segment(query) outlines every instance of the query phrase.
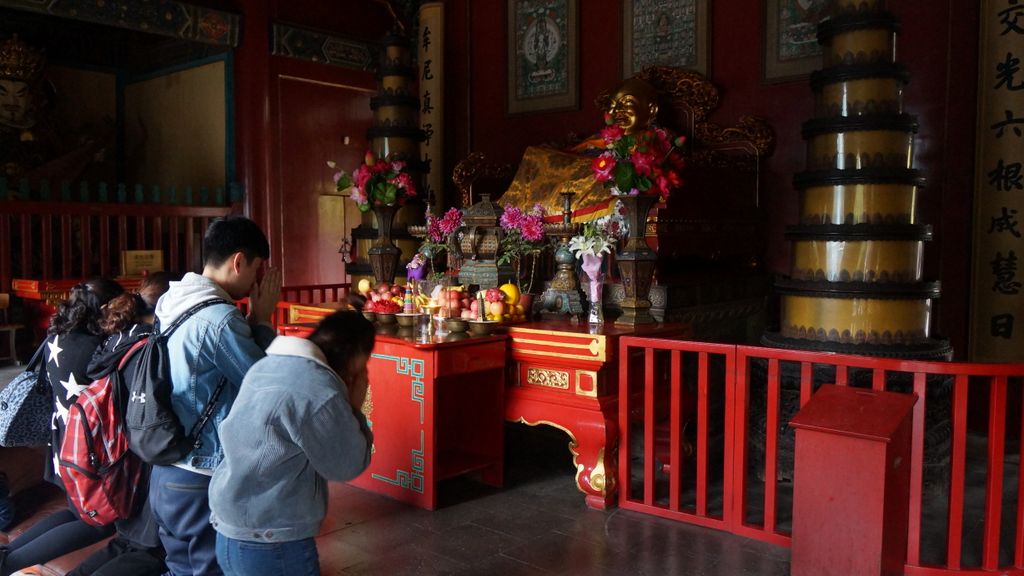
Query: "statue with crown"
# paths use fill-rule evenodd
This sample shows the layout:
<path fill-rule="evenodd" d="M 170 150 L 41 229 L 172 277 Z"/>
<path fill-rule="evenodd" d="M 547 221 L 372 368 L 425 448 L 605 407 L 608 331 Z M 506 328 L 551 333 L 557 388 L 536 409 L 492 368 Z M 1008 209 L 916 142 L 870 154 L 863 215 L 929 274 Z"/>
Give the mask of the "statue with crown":
<path fill-rule="evenodd" d="M 0 43 L 0 178 L 5 178 L 10 185 L 25 179 L 34 187 L 40 179 L 55 182 L 78 179 L 88 166 L 101 158 L 105 147 L 102 139 L 94 135 L 79 138 L 63 134 L 50 113 L 55 92 L 44 76 L 46 59 L 42 50 L 35 48 L 22 40 L 16 34 Z"/>

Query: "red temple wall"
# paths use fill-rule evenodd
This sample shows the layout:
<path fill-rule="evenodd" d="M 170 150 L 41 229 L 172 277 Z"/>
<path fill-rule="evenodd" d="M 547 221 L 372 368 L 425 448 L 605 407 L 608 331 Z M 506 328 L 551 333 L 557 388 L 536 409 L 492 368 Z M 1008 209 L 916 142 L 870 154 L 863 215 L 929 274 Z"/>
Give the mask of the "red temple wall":
<path fill-rule="evenodd" d="M 325 281 L 337 277 L 338 271 L 313 277 L 312 269 L 330 262 L 321 248 L 307 246 L 313 239 L 300 234 L 286 243 L 287 231 L 317 214 L 313 201 L 292 202 L 293 195 L 319 196 L 328 184 L 329 173 L 314 169 L 316 159 L 300 170 L 287 170 L 303 154 L 343 154 L 336 141 L 339 134 L 355 133 L 347 122 L 369 122 L 370 113 L 359 90 L 336 89 L 337 99 L 316 83 L 364 88 L 374 86 L 372 75 L 268 55 L 270 22 L 285 22 L 370 41 L 380 38 L 391 25 L 385 9 L 376 3 L 346 2 L 240 0 L 244 29 L 236 61 L 236 87 L 239 178 L 247 188 L 247 209 L 270 230 L 276 256 L 293 272 L 287 283 Z M 939 255 L 969 254 L 977 70 L 978 4 L 972 0 L 890 2 L 890 10 L 904 23 L 898 41 L 898 60 L 907 65 L 913 77 L 905 95 L 906 111 L 920 117 L 915 164 L 930 179 L 919 208 L 922 221 L 933 226 L 936 240 L 926 248 L 926 276 L 943 282 L 943 294 L 935 324 L 938 332 L 950 337 L 958 353 L 967 350 L 969 259 Z M 598 93 L 621 80 L 621 0 L 588 0 L 580 3 L 580 105 L 577 109 L 510 116 L 506 112 L 506 3 L 495 0 L 447 0 L 446 7 L 447 175 L 457 160 L 476 150 L 497 161 L 516 163 L 527 145 L 565 138 L 571 132 L 588 135 L 600 125 L 600 113 L 592 104 Z M 792 175 L 803 169 L 805 152 L 799 126 L 812 115 L 813 97 L 807 80 L 770 84 L 762 81 L 762 2 L 726 0 L 711 2 L 709 78 L 719 87 L 723 103 L 712 119 L 721 124 L 733 124 L 741 113 L 763 116 L 777 131 L 776 151 L 765 163 L 762 199 L 767 216 L 765 266 L 772 273 L 788 273 L 790 254 L 782 229 L 797 219 L 797 195 L 791 185 Z M 334 113 L 317 109 L 333 106 L 348 109 Z M 295 89 L 295 81 L 310 84 L 310 90 Z M 284 197 L 290 214 L 281 218 Z M 310 142 L 305 150 L 294 149 L 300 142 Z"/>

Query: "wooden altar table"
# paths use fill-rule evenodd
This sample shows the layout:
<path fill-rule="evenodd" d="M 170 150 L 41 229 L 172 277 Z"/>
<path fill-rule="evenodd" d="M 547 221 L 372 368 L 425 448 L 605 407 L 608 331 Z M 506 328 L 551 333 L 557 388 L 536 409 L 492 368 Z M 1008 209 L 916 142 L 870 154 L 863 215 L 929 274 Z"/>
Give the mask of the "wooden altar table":
<path fill-rule="evenodd" d="M 544 321 L 509 326 L 509 381 L 506 389 L 505 420 L 534 426 L 544 424 L 560 429 L 570 436 L 569 446 L 576 469 L 575 482 L 591 508 L 603 509 L 616 502 L 617 481 L 618 419 L 618 337 L 626 335 L 684 338 L 690 335 L 689 326 L 682 324 L 656 324 L 633 327 L 616 326 L 610 322 L 594 329 L 585 323 L 573 324 L 568 321 Z"/>

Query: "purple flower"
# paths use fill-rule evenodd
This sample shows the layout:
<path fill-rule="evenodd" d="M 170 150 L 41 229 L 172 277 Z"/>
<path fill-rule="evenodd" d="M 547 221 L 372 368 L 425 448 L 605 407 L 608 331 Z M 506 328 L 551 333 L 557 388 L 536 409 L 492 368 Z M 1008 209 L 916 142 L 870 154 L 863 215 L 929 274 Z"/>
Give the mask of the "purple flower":
<path fill-rule="evenodd" d="M 538 215 L 532 215 L 524 218 L 520 230 L 522 236 L 525 240 L 534 242 L 542 240 L 544 234 L 542 218 Z"/>
<path fill-rule="evenodd" d="M 514 206 L 510 206 L 505 208 L 502 216 L 500 220 L 500 224 L 503 229 L 507 231 L 514 230 L 521 230 L 524 221 L 526 217 L 522 210 Z"/>
<path fill-rule="evenodd" d="M 456 208 L 450 208 L 441 219 L 439 224 L 441 232 L 446 236 L 453 234 L 462 226 L 462 214 L 460 210 Z"/>

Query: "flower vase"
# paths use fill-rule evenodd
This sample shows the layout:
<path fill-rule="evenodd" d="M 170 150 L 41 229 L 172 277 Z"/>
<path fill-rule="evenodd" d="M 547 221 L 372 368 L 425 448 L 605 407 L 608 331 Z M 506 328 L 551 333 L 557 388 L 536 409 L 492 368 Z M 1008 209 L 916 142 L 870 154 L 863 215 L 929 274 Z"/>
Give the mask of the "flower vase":
<path fill-rule="evenodd" d="M 391 231 L 394 217 L 397 210 L 397 206 L 375 206 L 373 209 L 377 223 L 378 236 L 374 243 L 368 250 L 368 255 L 376 282 L 380 283 L 384 282 L 393 283 L 401 253 L 400 249 L 392 242 Z"/>
<path fill-rule="evenodd" d="M 655 319 L 650 313 L 651 304 L 649 297 L 657 255 L 646 242 L 646 226 L 648 214 L 658 200 L 658 195 L 641 194 L 634 196 L 619 196 L 625 207 L 629 236 L 623 248 L 617 257 L 625 297 L 621 305 L 623 313 L 614 323 L 628 326 L 655 323 Z"/>
<path fill-rule="evenodd" d="M 602 308 L 602 296 L 604 280 L 604 274 L 602 271 L 603 258 L 601 254 L 596 255 L 585 252 L 582 256 L 582 269 L 589 279 L 588 286 L 588 297 L 589 303 L 588 324 L 603 324 L 604 320 Z"/>

